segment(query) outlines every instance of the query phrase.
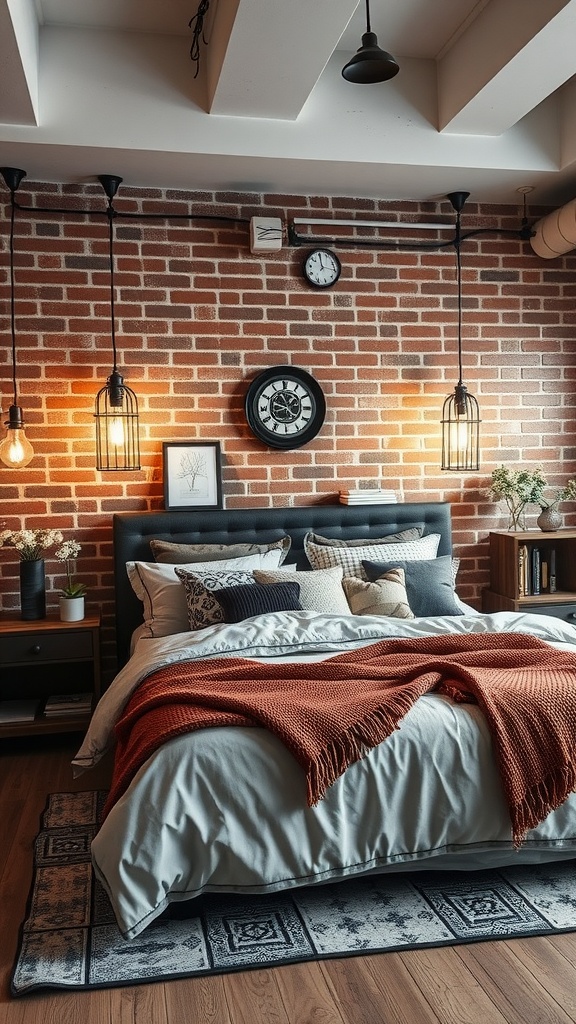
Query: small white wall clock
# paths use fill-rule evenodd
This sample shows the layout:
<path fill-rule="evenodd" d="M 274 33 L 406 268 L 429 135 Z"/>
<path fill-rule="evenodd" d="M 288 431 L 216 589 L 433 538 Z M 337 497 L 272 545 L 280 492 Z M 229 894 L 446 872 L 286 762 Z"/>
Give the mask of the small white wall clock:
<path fill-rule="evenodd" d="M 336 254 L 326 249 L 319 248 L 310 252 L 305 259 L 303 266 L 303 272 L 308 283 L 317 288 L 328 288 L 335 284 L 339 278 L 341 273 L 341 264 L 339 259 Z"/>
<path fill-rule="evenodd" d="M 326 409 L 325 399 L 321 386 L 308 372 L 290 365 L 270 367 L 258 375 L 250 384 L 245 399 L 245 413 L 248 424 L 254 435 L 270 447 L 281 449 L 293 449 L 303 446 L 314 438 L 323 425 Z"/>

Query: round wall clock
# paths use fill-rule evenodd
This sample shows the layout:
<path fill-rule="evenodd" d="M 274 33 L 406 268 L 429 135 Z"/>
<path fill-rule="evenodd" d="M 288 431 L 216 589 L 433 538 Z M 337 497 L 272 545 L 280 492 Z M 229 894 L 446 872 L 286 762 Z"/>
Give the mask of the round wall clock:
<path fill-rule="evenodd" d="M 334 253 L 329 250 L 320 248 L 312 251 L 308 254 L 303 265 L 303 272 L 306 279 L 311 285 L 320 288 L 326 288 L 332 286 L 339 278 L 341 271 L 341 264 L 339 259 Z"/>
<path fill-rule="evenodd" d="M 253 433 L 268 446 L 281 449 L 295 449 L 311 441 L 319 431 L 324 421 L 326 406 L 323 392 L 317 381 L 306 371 L 290 365 L 270 367 L 258 375 L 250 384 L 245 399 L 245 412 L 248 423 Z"/>

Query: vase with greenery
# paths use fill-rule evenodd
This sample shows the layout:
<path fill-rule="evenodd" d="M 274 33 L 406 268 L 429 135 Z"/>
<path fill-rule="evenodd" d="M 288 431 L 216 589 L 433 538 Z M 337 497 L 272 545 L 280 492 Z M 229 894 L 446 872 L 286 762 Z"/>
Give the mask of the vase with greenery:
<path fill-rule="evenodd" d="M 55 557 L 60 561 L 65 563 L 67 579 L 61 590 L 60 607 L 60 616 L 63 621 L 77 621 L 84 618 L 84 604 L 87 588 L 85 584 L 74 580 L 74 572 L 72 567 L 81 551 L 81 545 L 73 540 L 64 542 L 55 553 Z"/>
<path fill-rule="evenodd" d="M 12 546 L 17 550 L 20 558 L 20 593 L 21 617 L 25 620 L 34 620 L 46 618 L 46 594 L 44 552 L 52 546 L 63 541 L 61 531 L 48 529 L 6 530 L 0 531 L 0 546 Z"/>
<path fill-rule="evenodd" d="M 525 530 L 525 510 L 527 505 L 533 504 L 538 506 L 542 512 L 546 511 L 558 513 L 558 506 L 562 501 L 569 500 L 576 501 L 576 480 L 572 479 L 563 488 L 557 488 L 549 498 L 545 495 L 548 485 L 541 466 L 530 469 L 513 470 L 502 465 L 493 471 L 491 479 L 490 496 L 497 501 L 505 501 L 509 515 L 508 530 Z M 540 527 L 544 529 L 557 529 L 559 525 Z M 558 523 L 557 517 L 549 516 L 550 521 Z"/>

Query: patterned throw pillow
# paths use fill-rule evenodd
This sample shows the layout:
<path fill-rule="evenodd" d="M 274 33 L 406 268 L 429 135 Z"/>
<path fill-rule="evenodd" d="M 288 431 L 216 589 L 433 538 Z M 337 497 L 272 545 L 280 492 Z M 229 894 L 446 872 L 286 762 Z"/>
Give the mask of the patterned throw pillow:
<path fill-rule="evenodd" d="M 176 567 L 174 571 L 184 586 L 188 611 L 189 629 L 196 630 L 224 621 L 222 606 L 216 598 L 215 592 L 223 588 L 254 584 L 254 578 L 251 572 L 230 570 L 210 572 L 210 570 L 194 572 L 189 570 Z"/>
<path fill-rule="evenodd" d="M 345 577 L 342 584 L 352 613 L 358 615 L 376 615 L 393 617 L 403 619 L 414 619 L 414 614 L 409 605 L 406 590 L 404 573 L 402 569 L 392 569 L 374 582 L 366 582 L 356 577 Z"/>
<path fill-rule="evenodd" d="M 222 608 L 224 622 L 238 622 L 255 615 L 278 611 L 301 610 L 302 606 L 299 599 L 300 587 L 298 583 L 292 582 L 280 582 L 272 584 L 256 584 L 244 585 L 222 588 L 214 591 L 214 596 Z"/>
<path fill-rule="evenodd" d="M 389 551 L 386 544 L 368 542 L 364 545 L 349 547 L 335 547 L 320 545 L 309 542 L 306 546 L 306 552 L 313 569 L 318 570 L 338 566 L 342 568 L 344 576 L 355 576 L 364 580 L 368 578 L 362 564 L 364 560 L 377 561 L 384 558 L 394 560 L 394 565 L 399 560 L 412 560 L 431 559 L 436 557 L 441 534 L 430 534 L 407 542 L 397 542 L 393 544 L 393 551 Z"/>
<path fill-rule="evenodd" d="M 266 570 L 254 569 L 253 574 L 257 582 L 267 584 L 279 582 L 297 582 L 300 586 L 300 602 L 303 609 L 326 613 L 351 614 L 342 586 L 343 570 L 338 566 L 319 572 L 304 571 L 288 572 L 284 570 Z"/>
<path fill-rule="evenodd" d="M 393 560 L 373 562 L 365 561 L 365 569 L 369 579 L 375 581 L 394 568 L 402 568 L 405 575 L 406 590 L 410 606 L 416 617 L 447 615 L 460 615 L 464 613 L 455 600 L 454 587 L 454 573 L 453 560 L 447 555 L 428 560 L 424 560 L 416 562 L 408 561 L 397 562 Z"/>

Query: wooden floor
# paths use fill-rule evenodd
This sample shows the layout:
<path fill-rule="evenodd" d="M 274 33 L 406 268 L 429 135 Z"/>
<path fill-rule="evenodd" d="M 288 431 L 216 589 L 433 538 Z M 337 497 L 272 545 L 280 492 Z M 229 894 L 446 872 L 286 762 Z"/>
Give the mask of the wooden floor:
<path fill-rule="evenodd" d="M 9 979 L 31 878 L 32 844 L 48 792 L 95 788 L 107 784 L 103 773 L 93 772 L 73 781 L 69 762 L 78 745 L 76 736 L 0 742 L 0 1024 L 169 1024 L 417 1024 L 569 1024 L 576 1021 L 576 934 L 388 954 L 306 964 L 207 978 L 89 992 L 32 995 L 15 1001 L 9 997 Z"/>

